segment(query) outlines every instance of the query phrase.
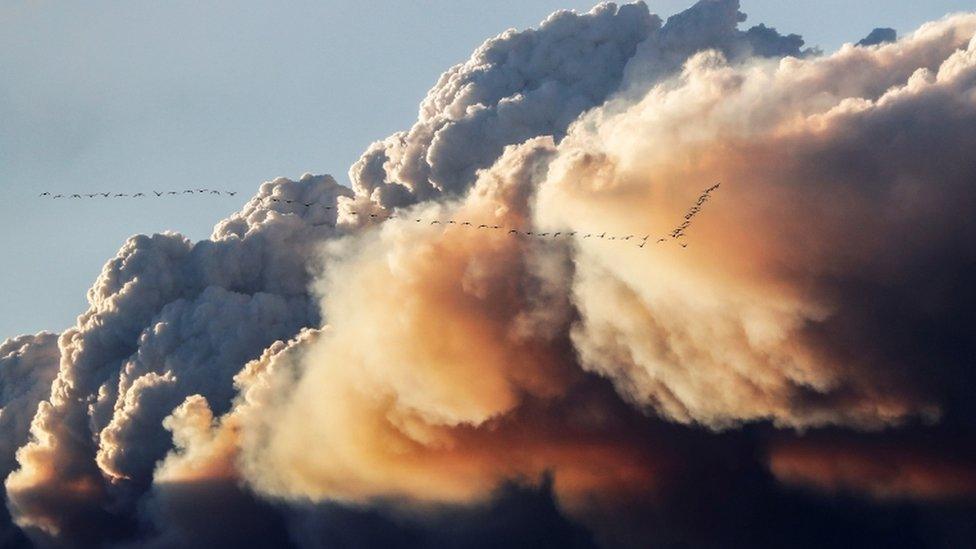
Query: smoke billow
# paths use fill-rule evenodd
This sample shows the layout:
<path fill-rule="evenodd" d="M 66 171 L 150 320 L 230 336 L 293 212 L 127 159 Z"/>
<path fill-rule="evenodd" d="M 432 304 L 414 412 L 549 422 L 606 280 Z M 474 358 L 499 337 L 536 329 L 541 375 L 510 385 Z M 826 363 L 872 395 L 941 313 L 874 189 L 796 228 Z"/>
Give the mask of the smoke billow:
<path fill-rule="evenodd" d="M 274 180 L 201 243 L 172 233 L 133 237 L 105 267 L 89 294 L 89 309 L 64 334 L 17 337 L 0 346 L 0 391 L 8 510 L 34 543 L 51 545 L 146 544 L 162 547 L 247 543 L 270 546 L 425 546 L 535 543 L 625 545 L 817 545 L 838 539 L 883 544 L 908 538 L 885 518 L 892 500 L 908 506 L 906 526 L 941 512 L 937 542 L 952 546 L 964 530 L 957 518 L 972 508 L 976 471 L 965 458 L 976 439 L 974 303 L 976 189 L 976 14 L 946 17 L 899 39 L 883 28 L 831 54 L 803 48 L 803 39 L 760 25 L 741 31 L 742 15 L 735 0 L 704 0 L 663 23 L 641 3 L 553 14 L 536 29 L 506 32 L 445 73 L 426 97 L 415 126 L 371 146 L 351 169 L 352 191 L 326 176 Z M 410 222 L 418 216 L 577 235 L 571 239 L 520 238 L 504 231 Z M 722 182 L 682 234 L 667 236 L 700 194 Z M 649 239 L 643 248 L 582 237 L 602 231 Z M 376 225 L 350 212 L 383 207 L 405 214 Z"/>

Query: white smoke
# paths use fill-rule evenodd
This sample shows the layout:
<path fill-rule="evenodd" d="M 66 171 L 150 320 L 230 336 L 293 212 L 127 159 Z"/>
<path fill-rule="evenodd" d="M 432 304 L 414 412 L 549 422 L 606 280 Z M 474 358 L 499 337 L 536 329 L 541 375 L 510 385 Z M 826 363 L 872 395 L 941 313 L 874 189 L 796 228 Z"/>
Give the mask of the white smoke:
<path fill-rule="evenodd" d="M 60 356 L 56 335 L 47 332 L 8 339 L 0 345 L 0 471 L 5 477 L 15 467 L 15 450 L 27 442 L 29 427 L 39 402 L 48 396 L 51 384 L 57 374 Z"/>
<path fill-rule="evenodd" d="M 544 134 L 560 141 L 569 125 L 583 112 L 604 102 L 619 87 L 626 72 L 644 82 L 667 75 L 679 67 L 690 54 L 705 48 L 719 48 L 736 55 L 799 55 L 803 41 L 796 34 L 785 37 L 761 25 L 744 32 L 735 28 L 746 17 L 738 11 L 738 2 L 708 0 L 671 19 L 662 28 L 660 19 L 642 2 L 620 6 L 605 2 L 584 15 L 562 10 L 548 17 L 537 30 L 509 31 L 484 43 L 469 60 L 446 71 L 421 103 L 418 121 L 409 129 L 372 144 L 350 170 L 350 177 L 359 199 L 373 201 L 385 207 L 402 206 L 444 195 L 456 195 L 472 185 L 476 171 L 492 165 L 505 147 Z"/>
<path fill-rule="evenodd" d="M 305 326 L 319 324 L 319 315 L 307 292 L 311 273 L 307 260 L 317 242 L 336 234 L 336 198 L 351 194 L 329 177 L 304 176 L 299 182 L 280 179 L 265 184 L 240 212 L 217 225 L 211 239 L 194 244 L 177 234 L 132 237 L 105 267 L 89 294 L 90 309 L 79 318 L 78 325 L 62 334 L 60 346 L 63 359 L 49 398 L 38 410 L 32 426 L 33 441 L 17 453 L 21 468 L 7 479 L 9 506 L 21 525 L 52 535 L 81 535 L 92 516 L 113 497 L 108 492 L 142 491 L 150 481 L 154 465 L 172 445 L 161 421 L 190 394 L 204 394 L 219 411 L 227 410 L 234 395 L 232 379 L 244 363 L 276 340 L 289 338 Z M 63 486 L 78 486 L 77 498 L 65 497 Z M 288 205 L 283 199 L 317 204 L 310 208 Z"/>

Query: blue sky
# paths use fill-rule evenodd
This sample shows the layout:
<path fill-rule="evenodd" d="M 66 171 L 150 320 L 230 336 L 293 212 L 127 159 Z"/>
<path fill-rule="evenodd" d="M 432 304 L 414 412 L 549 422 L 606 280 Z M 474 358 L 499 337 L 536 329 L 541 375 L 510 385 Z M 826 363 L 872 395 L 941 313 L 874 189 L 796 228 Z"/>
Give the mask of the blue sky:
<path fill-rule="evenodd" d="M 571 0 L 431 0 L 420 2 L 289 1 L 68 2 L 9 0 L 0 5 L 0 200 L 0 254 L 6 259 L 0 273 L 0 338 L 42 330 L 61 331 L 86 307 L 85 294 L 103 264 L 129 235 L 175 229 L 195 239 L 205 238 L 216 221 L 238 208 L 260 182 L 281 175 L 295 178 L 305 172 L 328 173 L 345 182 L 348 167 L 370 142 L 411 124 L 419 102 L 444 69 L 465 59 L 481 41 L 510 27 L 531 27 L 557 8 L 588 9 L 594 2 Z M 803 35 L 809 44 L 832 50 L 844 42 L 859 40 L 876 26 L 895 27 L 901 34 L 949 12 L 976 9 L 974 0 L 914 0 L 828 1 L 742 0 L 749 24 L 763 23 Z M 241 190 L 238 196 L 145 201 L 41 201 L 38 192 L 144 191 L 192 187 Z M 648 1 L 651 10 L 665 17 L 690 5 L 689 0 Z"/>

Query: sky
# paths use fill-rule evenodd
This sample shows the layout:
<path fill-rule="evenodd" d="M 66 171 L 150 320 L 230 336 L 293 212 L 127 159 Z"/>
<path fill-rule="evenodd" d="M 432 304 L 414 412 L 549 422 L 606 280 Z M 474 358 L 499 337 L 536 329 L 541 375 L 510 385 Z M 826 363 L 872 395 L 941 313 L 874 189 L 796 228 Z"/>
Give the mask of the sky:
<path fill-rule="evenodd" d="M 0 253 L 6 260 L 0 275 L 0 336 L 65 329 L 87 307 L 83 296 L 105 262 L 131 234 L 176 230 L 195 239 L 207 237 L 216 221 L 239 208 L 261 182 L 279 176 L 328 173 L 347 184 L 346 171 L 371 142 L 412 124 L 420 101 L 446 67 L 465 60 L 480 42 L 507 29 L 532 27 L 556 9 L 589 10 L 591 2 L 571 0 L 376 2 L 196 2 L 62 2 L 12 0 L 0 7 L 0 183 L 5 198 L 0 204 Z M 891 27 L 903 34 L 925 21 L 975 6 L 971 0 L 917 1 L 910 0 L 840 1 L 742 0 L 750 23 L 762 22 L 786 33 L 800 33 L 810 45 L 829 50 L 864 37 L 873 27 Z M 39 192 L 132 192 L 199 187 L 240 190 L 236 197 L 199 197 L 191 200 L 58 202 L 38 200 Z M 665 17 L 689 6 L 690 1 L 649 1 L 651 11 Z"/>

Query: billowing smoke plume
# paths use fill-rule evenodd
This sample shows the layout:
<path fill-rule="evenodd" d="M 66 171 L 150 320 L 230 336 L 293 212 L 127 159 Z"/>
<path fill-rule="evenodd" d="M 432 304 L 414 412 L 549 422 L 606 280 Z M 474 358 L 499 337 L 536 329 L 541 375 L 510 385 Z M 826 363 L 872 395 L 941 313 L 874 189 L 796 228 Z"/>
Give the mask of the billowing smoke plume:
<path fill-rule="evenodd" d="M 57 374 L 60 355 L 55 334 L 42 333 L 31 336 L 22 336 L 6 340 L 0 346 L 0 466 L 4 475 L 14 470 L 16 449 L 26 443 L 32 418 L 39 402 L 48 396 L 51 384 Z"/>
<path fill-rule="evenodd" d="M 563 142 L 540 191 L 537 213 L 544 228 L 663 234 L 711 181 L 723 185 L 689 231 L 690 247 L 679 251 L 661 245 L 650 253 L 586 244 L 577 256 L 573 293 L 582 318 L 572 333 L 584 367 L 613 379 L 623 395 L 674 420 L 720 427 L 757 418 L 800 427 L 834 422 L 876 427 L 915 414 L 938 414 L 938 389 L 931 386 L 933 369 L 945 368 L 956 359 L 938 356 L 969 344 L 969 334 L 950 335 L 952 314 L 969 327 L 972 314 L 956 301 L 970 291 L 965 281 L 976 255 L 955 238 L 972 234 L 973 164 L 967 151 L 976 145 L 976 107 L 973 103 L 976 18 L 966 16 L 931 25 L 903 41 L 871 50 L 849 46 L 830 56 L 732 64 L 713 50 L 691 57 L 678 77 L 653 87 L 642 100 L 621 112 L 590 111 Z M 924 276 L 934 264 L 947 273 L 945 279 Z M 912 137 L 925 130 L 936 134 L 924 141 Z M 923 335 L 933 331 L 946 339 L 926 340 Z M 914 331 L 910 350 L 903 338 Z"/>
<path fill-rule="evenodd" d="M 90 309 L 57 342 L 48 334 L 8 340 L 0 349 L 7 503 L 13 519 L 36 543 L 89 545 L 111 542 L 173 547 L 250 544 L 427 546 L 532 543 L 631 545 L 814 545 L 838 538 L 883 545 L 906 535 L 882 520 L 892 499 L 927 514 L 933 501 L 955 513 L 973 506 L 974 468 L 943 453 L 970 452 L 976 431 L 974 389 L 976 237 L 976 15 L 951 16 L 899 39 L 882 30 L 826 56 L 764 25 L 738 30 L 744 18 L 734 0 L 705 0 L 662 23 L 643 3 L 553 14 L 536 30 L 505 32 L 446 73 L 426 97 L 414 127 L 373 145 L 351 169 L 352 191 L 326 176 L 267 182 L 241 212 L 218 224 L 210 239 L 195 244 L 174 233 L 133 237 L 106 266 L 89 294 Z M 668 235 L 701 192 L 722 182 L 680 239 Z M 379 225 L 351 212 L 380 207 L 402 214 Z M 804 540 L 781 527 L 788 511 L 803 521 Z M 509 226 L 573 237 L 513 236 Z M 610 242 L 601 233 L 632 236 Z M 840 493 L 844 504 L 822 505 Z"/>
<path fill-rule="evenodd" d="M 350 170 L 350 177 L 358 196 L 386 207 L 401 206 L 441 196 L 459 194 L 471 187 L 476 171 L 491 166 L 506 147 L 543 134 L 559 141 L 579 114 L 602 103 L 616 90 L 627 72 L 629 79 L 657 80 L 679 67 L 689 55 L 706 48 L 718 48 L 735 57 L 799 55 L 803 41 L 798 35 L 783 36 L 762 24 L 742 32 L 735 26 L 745 19 L 736 2 L 705 0 L 682 14 L 671 17 L 662 28 L 660 17 L 650 14 L 644 2 L 626 5 L 602 4 L 583 16 L 564 10 L 551 15 L 536 30 L 510 31 L 484 43 L 469 60 L 446 71 L 421 104 L 418 121 L 409 129 L 374 143 Z"/>
<path fill-rule="evenodd" d="M 49 396 L 51 384 L 57 374 L 60 355 L 56 335 L 47 333 L 11 338 L 0 344 L 0 472 L 5 477 L 16 468 L 15 452 L 28 441 L 30 425 L 40 402 Z M 11 524 L 5 508 L 0 518 L 0 546 L 13 546 L 23 538 Z"/>
<path fill-rule="evenodd" d="M 241 212 L 218 224 L 211 239 L 194 244 L 177 234 L 132 237 L 104 269 L 89 294 L 90 309 L 79 318 L 78 325 L 62 334 L 60 344 L 61 364 L 48 399 L 39 406 L 31 428 L 33 440 L 17 452 L 21 468 L 7 479 L 8 505 L 21 526 L 54 536 L 85 540 L 85 535 L 100 535 L 93 524 L 116 523 L 111 502 L 136 497 L 149 485 L 155 462 L 164 457 L 172 442 L 161 421 L 189 395 L 204 395 L 219 412 L 227 410 L 234 395 L 232 377 L 246 361 L 257 356 L 274 341 L 291 336 L 304 326 L 318 324 L 320 317 L 307 292 L 310 276 L 305 260 L 317 242 L 334 234 L 335 210 L 296 208 L 267 198 L 280 197 L 330 205 L 349 192 L 330 178 L 305 176 L 300 182 L 279 180 L 266 184 Z"/>

